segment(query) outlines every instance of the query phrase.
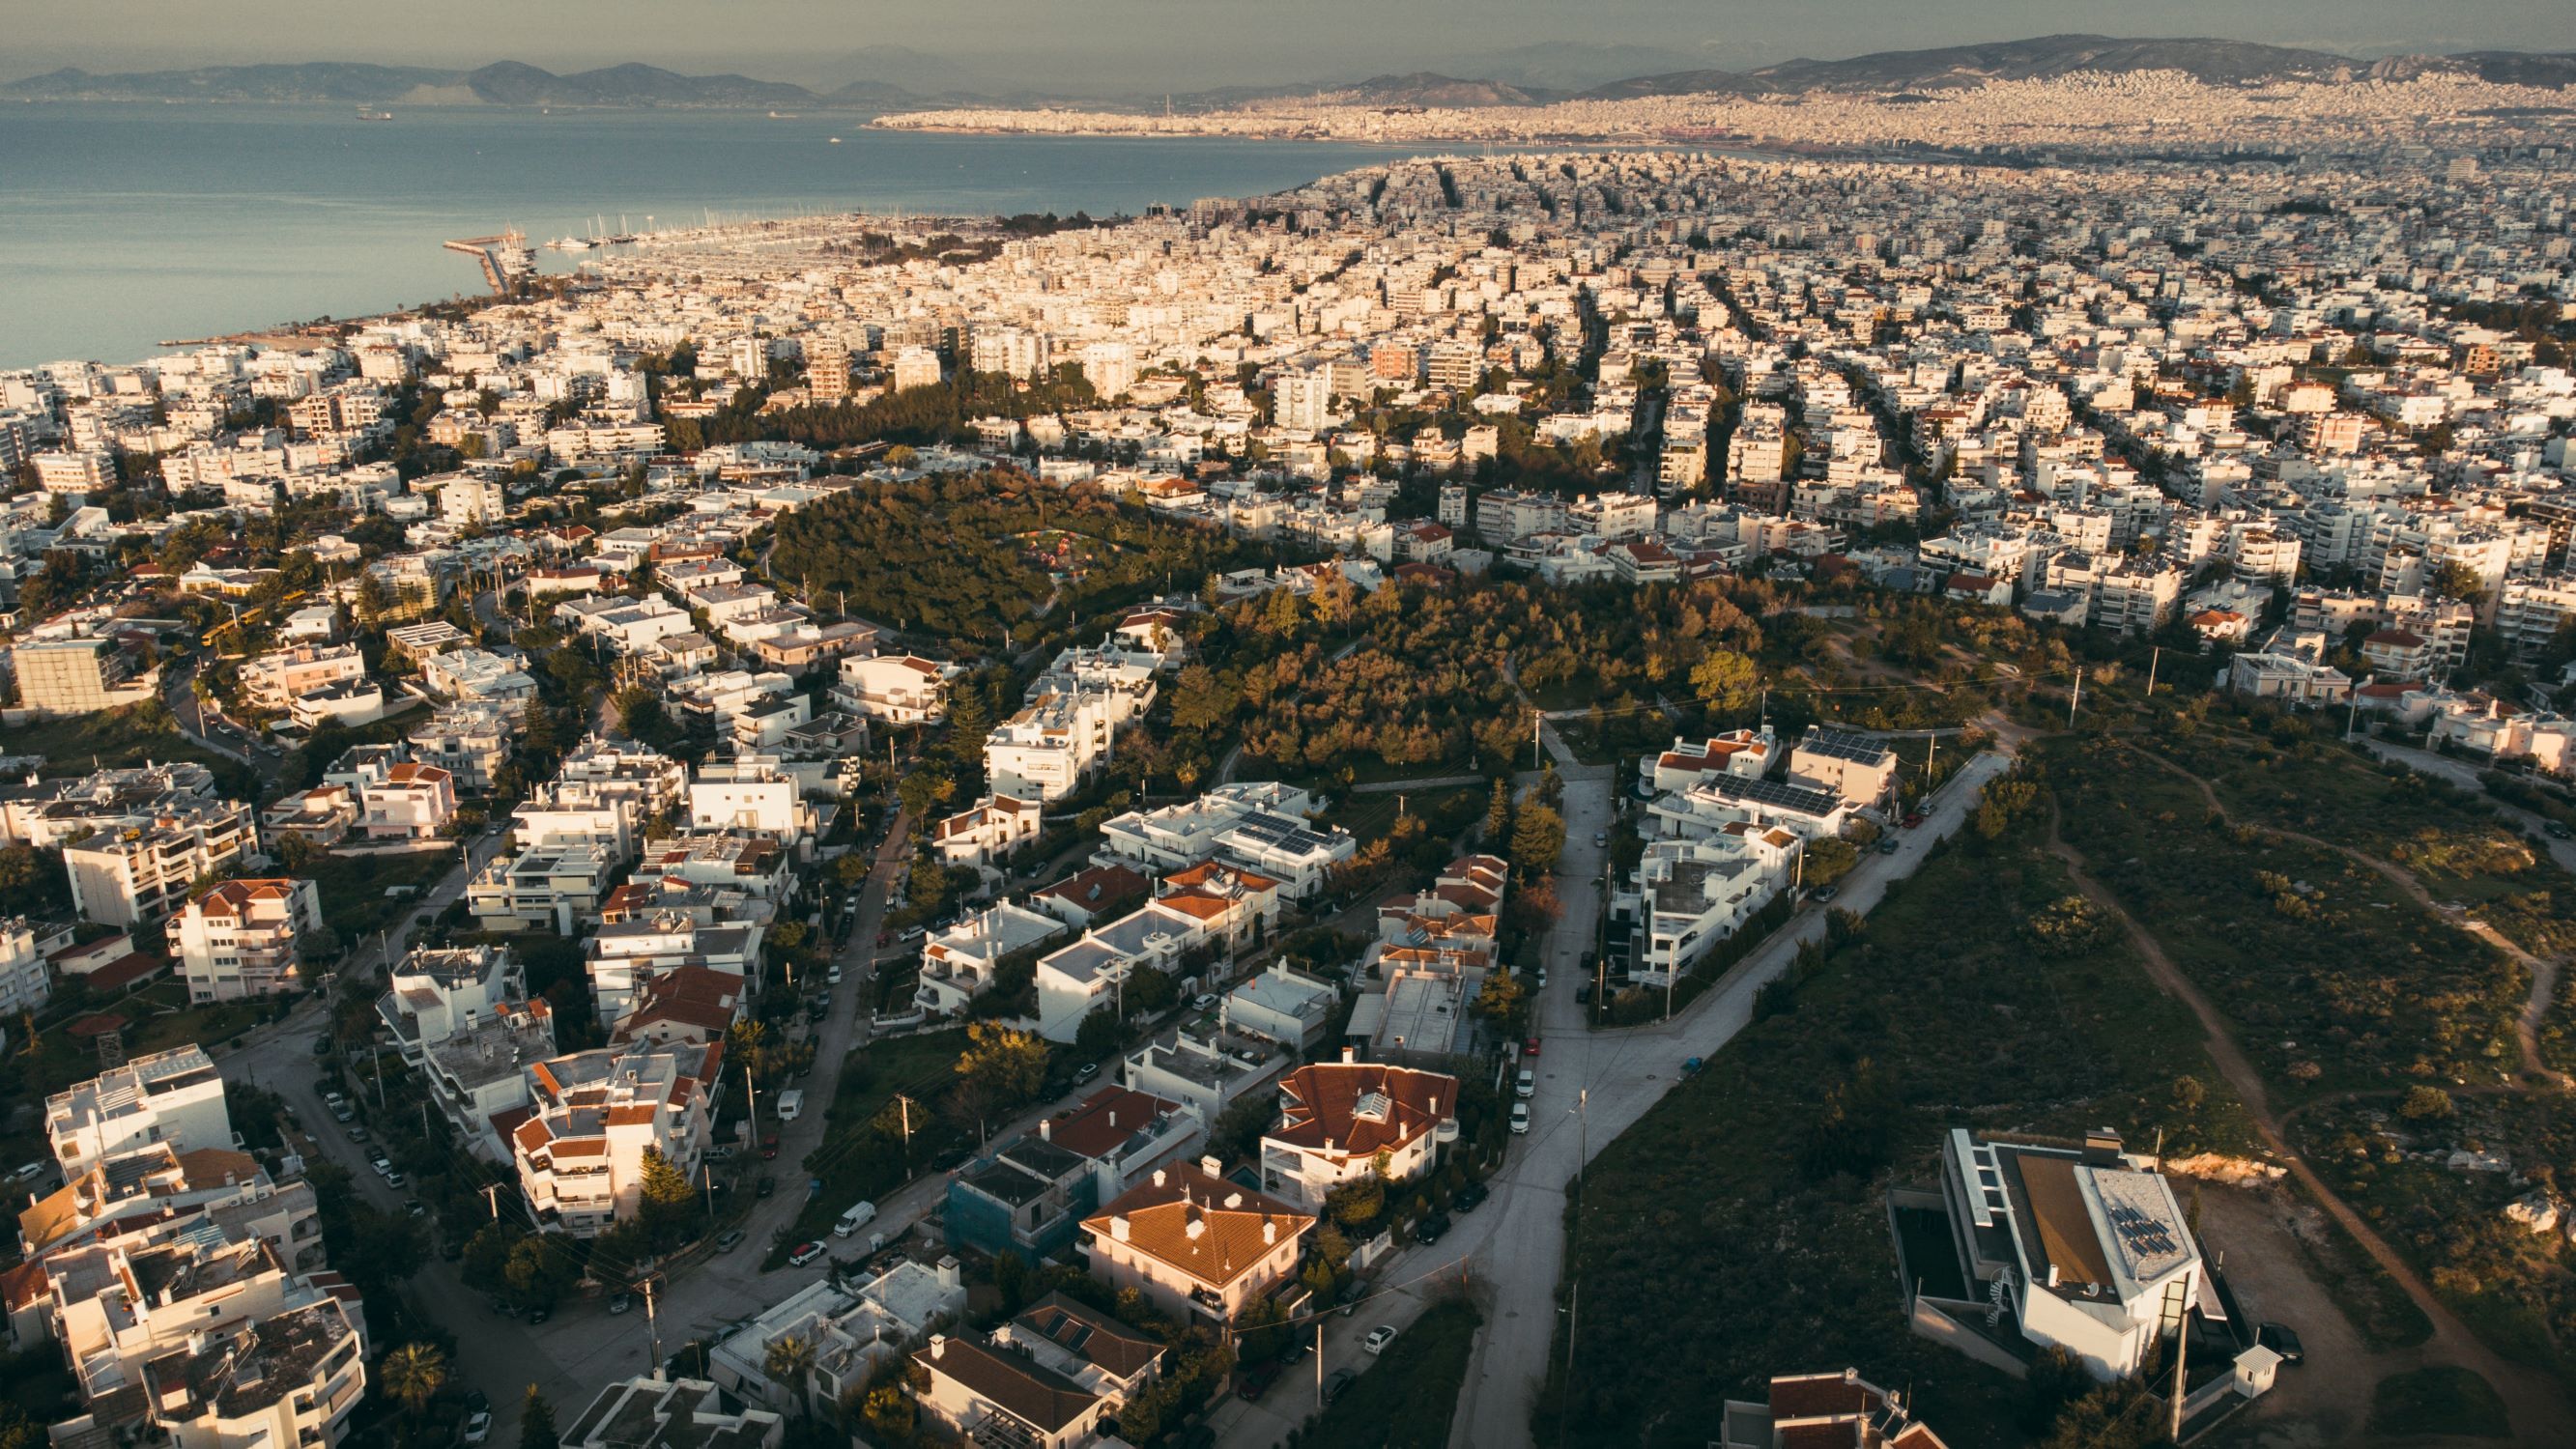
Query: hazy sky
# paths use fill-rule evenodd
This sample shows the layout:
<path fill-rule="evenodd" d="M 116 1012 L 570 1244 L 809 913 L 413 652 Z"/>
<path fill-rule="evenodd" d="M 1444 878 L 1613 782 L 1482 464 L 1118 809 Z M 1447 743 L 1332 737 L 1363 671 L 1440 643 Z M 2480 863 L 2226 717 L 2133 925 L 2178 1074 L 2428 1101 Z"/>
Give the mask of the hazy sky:
<path fill-rule="evenodd" d="M 2568 0 L 1814 0 L 68 0 L 0 0 L 0 79 L 71 64 L 102 71 L 318 58 L 467 66 L 507 57 L 564 70 L 635 60 L 691 71 L 737 70 L 767 78 L 834 84 L 862 74 L 930 89 L 971 82 L 1033 85 L 1055 90 L 1180 89 L 1459 66 L 1531 45 L 1617 46 L 1590 63 L 1630 74 L 1628 47 L 1663 50 L 1675 70 L 2079 31 L 2121 35 L 2216 35 L 2372 55 L 2416 50 L 2576 48 L 2576 4 Z M 872 46 L 920 52 L 910 65 L 861 54 Z"/>

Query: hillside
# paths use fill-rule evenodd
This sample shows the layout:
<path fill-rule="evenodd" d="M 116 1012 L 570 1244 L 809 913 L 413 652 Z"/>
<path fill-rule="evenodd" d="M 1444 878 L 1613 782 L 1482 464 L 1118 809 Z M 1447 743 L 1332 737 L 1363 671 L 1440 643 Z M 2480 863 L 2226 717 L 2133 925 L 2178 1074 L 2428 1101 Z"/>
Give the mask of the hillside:
<path fill-rule="evenodd" d="M 1380 75 L 1331 93 L 1335 99 L 1355 104 L 1387 106 L 1416 106 L 1448 108 L 1539 105 L 1558 98 L 1558 93 L 1522 88 L 1487 79 L 1461 79 L 1428 71 L 1397 75 Z"/>
<path fill-rule="evenodd" d="M 1776 91 L 1839 90 L 1916 90 L 1979 84 L 1992 80 L 2042 79 L 2083 72 L 2184 71 L 2211 85 L 2270 79 L 2345 79 L 2365 69 L 2364 63 L 2331 53 L 2216 39 L 2131 39 L 2075 34 L 1985 44 L 1877 53 L 1833 61 L 1801 59 L 1755 70 L 1750 76 Z"/>
<path fill-rule="evenodd" d="M 0 86 L 0 97 L 39 100 L 96 100 L 383 103 L 425 91 L 440 91 L 442 101 L 464 95 L 495 105 L 679 106 L 756 106 L 829 104 L 801 86 L 731 75 L 689 76 L 642 64 L 628 64 L 564 75 L 508 60 L 469 71 L 330 62 L 209 67 L 177 71 L 101 74 L 70 67 Z M 861 104 L 888 99 L 880 87 Z"/>

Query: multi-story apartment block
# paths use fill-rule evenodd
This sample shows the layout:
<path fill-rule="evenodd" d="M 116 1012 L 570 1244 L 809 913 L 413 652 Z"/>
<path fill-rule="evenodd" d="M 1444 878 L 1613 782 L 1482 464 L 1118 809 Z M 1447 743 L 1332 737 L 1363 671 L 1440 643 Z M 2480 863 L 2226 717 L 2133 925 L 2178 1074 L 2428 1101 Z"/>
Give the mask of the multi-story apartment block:
<path fill-rule="evenodd" d="M 526 999 L 524 968 L 505 947 L 485 944 L 464 947 L 411 949 L 390 971 L 388 991 L 379 999 L 378 1014 L 406 1061 L 420 1067 L 424 1050 L 495 1014 L 504 1004 Z"/>
<path fill-rule="evenodd" d="M 750 980 L 756 988 L 761 966 L 762 927 L 747 921 L 718 921 L 708 912 L 654 905 L 628 916 L 613 904 L 630 889 L 648 900 L 666 894 L 631 881 L 602 913 L 609 918 L 585 942 L 586 966 L 602 1025 L 613 1025 L 632 1009 L 637 993 L 647 981 L 684 965 L 696 965 Z"/>
<path fill-rule="evenodd" d="M 1002 958 L 1047 945 L 1070 929 L 1061 919 L 1003 901 L 991 907 L 969 913 L 955 925 L 932 934 L 924 943 L 915 1002 L 921 1010 L 932 1013 L 960 1013 L 974 997 L 992 988 Z"/>
<path fill-rule="evenodd" d="M 227 879 L 185 906 L 170 932 L 177 948 L 181 975 L 193 1002 L 201 1003 L 269 995 L 306 987 L 301 958 L 303 943 L 322 927 L 319 892 L 313 881 L 281 878 Z"/>
<path fill-rule="evenodd" d="M 139 703 L 156 697 L 159 667 L 138 668 L 130 655 L 109 638 L 75 634 L 25 637 L 10 650 L 21 706 L 45 714 L 87 713 Z"/>
<path fill-rule="evenodd" d="M 466 903 L 483 930 L 505 933 L 540 929 L 570 938 L 580 922 L 595 920 L 617 863 L 609 846 L 603 842 L 575 840 L 526 848 L 513 856 L 495 857 L 473 876 L 466 890 Z"/>
<path fill-rule="evenodd" d="M 259 842 L 250 806 L 236 801 L 208 801 L 121 823 L 113 831 L 63 846 L 75 909 L 86 919 L 119 927 L 160 922 L 183 905 L 190 885 L 202 878 L 219 875 L 256 851 Z"/>
<path fill-rule="evenodd" d="M 238 671 L 246 703 L 253 708 L 283 710 L 296 698 L 366 679 L 364 659 L 355 645 L 308 645 L 275 651 L 245 662 Z"/>
<path fill-rule="evenodd" d="M 869 719 L 895 724 L 922 725 L 941 723 L 945 718 L 948 682 L 964 672 L 961 668 L 908 655 L 868 655 L 844 658 L 839 667 L 839 683 L 831 692 L 831 700 L 842 709 Z"/>
<path fill-rule="evenodd" d="M 37 934 L 25 917 L 0 917 L 0 1014 L 12 1018 L 41 1009 L 51 998 L 51 976 Z"/>
<path fill-rule="evenodd" d="M 105 1160 L 160 1142 L 180 1152 L 234 1146 L 222 1079 L 202 1047 L 192 1044 L 140 1057 L 47 1099 L 46 1136 L 68 1180 Z"/>
<path fill-rule="evenodd" d="M 447 706 L 436 711 L 427 723 L 406 736 L 414 761 L 448 771 L 455 791 L 480 795 L 494 790 L 497 772 L 511 760 L 520 713 L 506 702 L 480 701 Z"/>
<path fill-rule="evenodd" d="M 1112 755 L 1120 710 L 1115 693 L 1077 690 L 1069 693 L 1042 692 L 1020 711 L 997 725 L 987 737 L 984 755 L 987 776 L 995 792 L 1052 802 L 1072 794 L 1094 769 L 1104 766 Z"/>
<path fill-rule="evenodd" d="M 711 1102 L 723 1046 L 665 1048 L 633 1044 L 558 1057 L 526 1067 L 534 1114 L 512 1129 L 513 1158 L 527 1207 L 540 1228 L 593 1237 L 620 1219 L 631 1219 L 640 1209 L 648 1153 L 670 1163 L 685 1178 L 693 1177 L 709 1140 Z"/>

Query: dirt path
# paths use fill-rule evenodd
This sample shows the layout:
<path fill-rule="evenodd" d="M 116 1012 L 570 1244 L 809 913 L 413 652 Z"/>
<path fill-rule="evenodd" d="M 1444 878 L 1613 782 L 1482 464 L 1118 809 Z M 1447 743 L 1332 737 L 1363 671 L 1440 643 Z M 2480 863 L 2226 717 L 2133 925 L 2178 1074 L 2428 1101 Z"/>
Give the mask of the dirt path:
<path fill-rule="evenodd" d="M 2554 1003 L 2562 960 L 2529 952 L 2485 922 L 2442 907 L 2413 871 L 2350 846 L 2270 824 L 2244 822 L 2249 828 L 2339 854 L 2380 874 L 2422 907 L 2520 963 L 2530 973 L 2531 988 L 2516 1021 L 2516 1037 L 2525 1076 L 2564 1091 L 2574 1085 L 2567 1076 L 2547 1066 L 2539 1051 L 2539 1028 Z M 2214 817 L 2233 828 L 2240 824 L 2221 803 L 2212 783 L 2176 762 L 2142 746 L 2128 745 L 2130 752 L 2195 784 Z"/>
<path fill-rule="evenodd" d="M 2421 1350 L 2426 1362 L 2445 1363 L 2475 1371 L 2493 1385 L 2508 1407 L 2517 1443 L 2576 1443 L 2576 1419 L 2554 1387 L 2541 1375 L 2506 1362 L 2473 1336 L 2433 1294 L 2418 1274 L 2289 1147 L 2261 1076 L 2241 1050 L 2226 1019 L 2110 891 L 2090 874 L 2083 856 L 2060 836 L 2058 813 L 2051 803 L 2048 849 L 2064 863 L 2082 895 L 2118 920 L 2152 980 L 2192 1012 L 2204 1032 L 2212 1061 L 2241 1098 L 2264 1144 L 2318 1203 L 2412 1299 L 2432 1324 L 2432 1336 Z"/>

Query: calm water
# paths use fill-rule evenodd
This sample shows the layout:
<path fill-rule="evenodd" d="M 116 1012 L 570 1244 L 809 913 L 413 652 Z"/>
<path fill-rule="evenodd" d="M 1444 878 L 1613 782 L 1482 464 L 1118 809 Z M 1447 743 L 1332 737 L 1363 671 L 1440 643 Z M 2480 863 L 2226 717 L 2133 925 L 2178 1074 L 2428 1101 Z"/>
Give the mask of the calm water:
<path fill-rule="evenodd" d="M 736 112 L 534 112 L 459 108 L 399 110 L 391 123 L 362 123 L 348 107 L 0 105 L 0 368 L 75 357 L 127 362 L 151 354 L 160 339 L 198 337 L 326 315 L 354 316 L 481 288 L 475 261 L 441 249 L 440 241 L 519 227 L 533 240 L 591 232 L 591 219 L 696 223 L 707 213 L 779 213 L 860 207 L 962 215 L 1086 209 L 1096 216 L 1207 196 L 1260 194 L 1405 153 L 1361 146 L 1198 139 L 1130 140 L 943 135 L 869 131 L 853 116 L 819 113 L 786 120 Z M 579 259 L 541 250 L 541 266 L 561 271 Z"/>

